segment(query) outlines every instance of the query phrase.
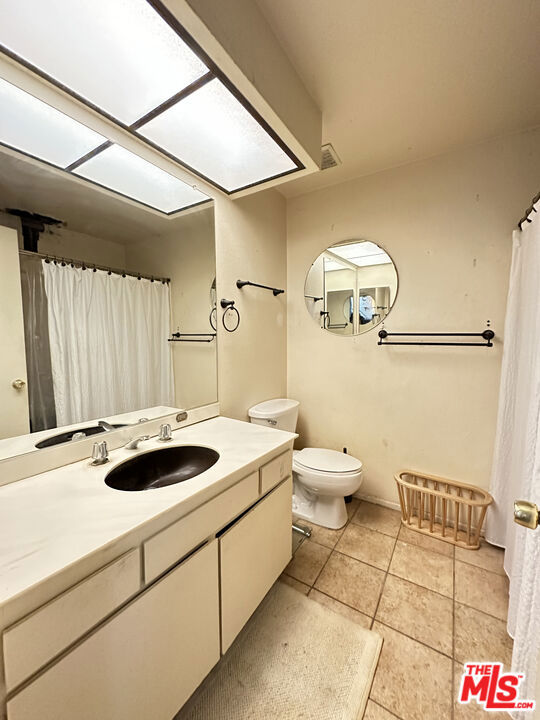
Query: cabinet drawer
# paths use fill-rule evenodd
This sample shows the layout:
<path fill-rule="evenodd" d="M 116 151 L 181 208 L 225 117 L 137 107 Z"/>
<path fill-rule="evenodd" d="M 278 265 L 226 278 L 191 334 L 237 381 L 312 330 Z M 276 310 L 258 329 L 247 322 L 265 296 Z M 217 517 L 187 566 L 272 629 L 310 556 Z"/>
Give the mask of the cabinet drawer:
<path fill-rule="evenodd" d="M 254 472 L 235 485 L 157 534 L 144 543 L 145 582 L 149 583 L 175 564 L 195 547 L 228 523 L 258 499 L 259 473 Z"/>
<path fill-rule="evenodd" d="M 292 451 L 289 450 L 271 461 L 262 467 L 260 471 L 260 492 L 263 496 L 265 494 L 287 477 L 292 474 Z"/>
<path fill-rule="evenodd" d="M 292 480 L 290 477 L 262 500 L 220 538 L 221 605 L 222 609 L 222 653 L 226 652 L 242 628 L 291 558 L 292 494 Z"/>
<path fill-rule="evenodd" d="M 58 662 L 9 700 L 7 707 L 8 720 L 166 720 L 173 717 L 219 659 L 219 605 L 217 540 L 204 547 L 138 597 Z"/>
<path fill-rule="evenodd" d="M 71 588 L 6 630 L 3 634 L 6 686 L 9 691 L 33 674 L 139 591 L 141 585 L 140 570 L 140 551 L 136 549 L 127 553 Z"/>

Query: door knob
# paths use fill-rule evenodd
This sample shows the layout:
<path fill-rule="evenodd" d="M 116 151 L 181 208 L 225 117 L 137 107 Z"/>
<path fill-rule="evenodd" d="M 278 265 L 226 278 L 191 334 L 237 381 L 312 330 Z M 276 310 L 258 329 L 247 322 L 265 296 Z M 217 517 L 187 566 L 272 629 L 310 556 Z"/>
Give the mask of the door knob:
<path fill-rule="evenodd" d="M 533 503 L 528 501 L 520 500 L 514 502 L 514 521 L 518 524 L 530 529 L 536 529 L 539 523 L 539 512 L 538 507 Z"/>
<path fill-rule="evenodd" d="M 23 380 L 21 379 L 17 379 L 12 382 L 12 387 L 16 389 L 16 390 L 20 390 L 24 388 L 26 384 L 27 383 Z"/>

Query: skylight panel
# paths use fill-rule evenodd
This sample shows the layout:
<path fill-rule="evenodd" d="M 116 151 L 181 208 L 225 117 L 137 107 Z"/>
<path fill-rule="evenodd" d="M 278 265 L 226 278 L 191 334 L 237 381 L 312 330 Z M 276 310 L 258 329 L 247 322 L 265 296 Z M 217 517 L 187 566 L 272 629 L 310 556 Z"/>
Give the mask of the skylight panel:
<path fill-rule="evenodd" d="M 35 97 L 0 78 L 0 142 L 4 144 L 64 169 L 76 160 L 105 142 L 106 138 Z"/>
<path fill-rule="evenodd" d="M 123 123 L 130 125 L 209 71 L 204 64 L 146 0 L 0 0 L 0 44 L 70 90 Z"/>
<path fill-rule="evenodd" d="M 218 79 L 214 79 L 141 127 L 138 132 L 200 174 L 210 179 L 229 192 L 296 169 L 297 165 L 291 159 L 246 109 Z"/>
<path fill-rule="evenodd" d="M 124 148 L 118 145 L 112 145 L 75 168 L 74 173 L 112 190 L 163 212 L 170 213 L 207 200 L 207 196 L 170 174 Z"/>
<path fill-rule="evenodd" d="M 376 244 L 369 241 L 354 243 L 350 243 L 332 248 L 333 253 L 360 267 L 374 265 L 390 263 L 392 262 L 391 258 Z"/>

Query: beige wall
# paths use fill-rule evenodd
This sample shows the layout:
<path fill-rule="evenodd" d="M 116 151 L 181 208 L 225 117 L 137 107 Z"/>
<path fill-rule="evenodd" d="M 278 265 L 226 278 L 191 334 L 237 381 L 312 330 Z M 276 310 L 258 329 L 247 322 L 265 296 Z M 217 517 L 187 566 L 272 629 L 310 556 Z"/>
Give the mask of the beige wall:
<path fill-rule="evenodd" d="M 217 198 L 216 203 L 216 249 L 218 316 L 218 383 L 221 414 L 247 420 L 247 409 L 257 402 L 286 395 L 286 295 L 274 296 L 270 291 L 249 287 L 239 290 L 235 287 L 237 278 L 286 289 L 286 214 L 285 201 L 276 191 L 267 191 L 234 201 Z M 223 297 L 235 300 L 241 317 L 241 322 L 237 332 L 229 333 L 222 328 L 219 301 Z"/>
<path fill-rule="evenodd" d="M 215 253 L 214 210 L 210 208 L 186 215 L 177 225 L 173 236 L 127 247 L 128 269 L 139 270 L 171 278 L 171 332 L 179 329 L 185 333 L 213 333 L 209 320 L 211 307 L 210 289 L 215 276 Z M 193 408 L 217 401 L 216 341 L 208 343 L 180 342 L 171 344 L 175 383 L 176 406 L 183 408 Z"/>
<path fill-rule="evenodd" d="M 41 232 L 38 247 L 40 253 L 50 253 L 62 257 L 67 257 L 77 260 L 83 260 L 88 263 L 102 264 L 115 268 L 124 269 L 126 260 L 126 249 L 125 245 L 72 230 L 64 227 L 53 228 L 51 232 Z"/>
<path fill-rule="evenodd" d="M 340 449 L 345 446 L 364 462 L 365 478 L 360 493 L 394 503 L 397 499 L 393 473 L 407 467 L 488 486 L 494 436 L 512 229 L 540 185 L 540 131 L 516 135 L 292 199 L 288 204 L 288 395 L 301 401 L 299 426 L 301 446 L 312 445 Z M 397 301 L 386 322 L 388 331 L 481 331 L 489 318 L 497 335 L 495 348 L 378 347 L 376 330 L 350 339 L 322 332 L 308 315 L 303 298 L 305 274 L 316 256 L 332 243 L 359 237 L 381 244 L 395 261 L 400 283 Z"/>

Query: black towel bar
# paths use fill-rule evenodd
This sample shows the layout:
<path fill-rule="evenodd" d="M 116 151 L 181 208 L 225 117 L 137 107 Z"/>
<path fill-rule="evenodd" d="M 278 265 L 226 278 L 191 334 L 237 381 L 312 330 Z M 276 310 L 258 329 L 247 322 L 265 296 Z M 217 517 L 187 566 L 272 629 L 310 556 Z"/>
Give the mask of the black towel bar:
<path fill-rule="evenodd" d="M 208 343 L 213 341 L 216 337 L 216 333 L 183 333 L 178 332 L 172 333 L 172 337 L 168 338 L 168 342 L 203 342 Z"/>
<path fill-rule="evenodd" d="M 245 286 L 249 286 L 256 287 L 264 289 L 272 290 L 274 297 L 285 292 L 284 290 L 248 281 L 237 280 L 236 284 L 239 289 L 243 288 Z"/>
<path fill-rule="evenodd" d="M 460 346 L 493 347 L 494 331 L 488 327 L 483 332 L 478 333 L 390 333 L 384 329 L 378 332 L 379 339 L 378 345 L 388 345 L 449 346 Z M 414 337 L 418 338 L 425 337 L 460 337 L 467 338 L 474 337 L 481 338 L 486 342 L 443 342 L 423 341 L 419 340 L 413 341 L 387 341 L 388 337 Z"/>

